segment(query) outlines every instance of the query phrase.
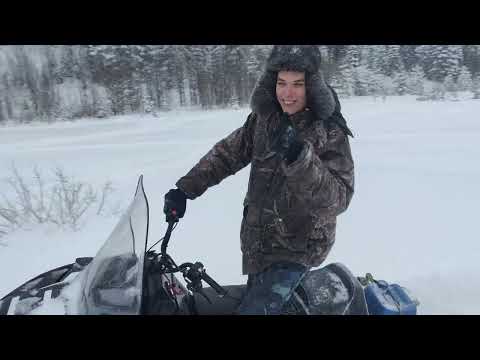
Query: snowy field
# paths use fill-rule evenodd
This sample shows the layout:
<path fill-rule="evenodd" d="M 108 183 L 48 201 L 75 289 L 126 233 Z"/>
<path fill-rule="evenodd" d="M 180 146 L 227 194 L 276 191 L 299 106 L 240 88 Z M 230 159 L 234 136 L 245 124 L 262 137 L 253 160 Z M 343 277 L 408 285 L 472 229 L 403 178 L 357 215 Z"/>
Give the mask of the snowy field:
<path fill-rule="evenodd" d="M 342 100 L 342 111 L 355 135 L 351 142 L 356 169 L 356 191 L 349 210 L 338 218 L 337 242 L 325 263 L 343 262 L 358 276 L 371 272 L 376 278 L 398 283 L 410 289 L 421 301 L 419 312 L 423 314 L 480 314 L 480 246 L 477 215 L 480 146 L 480 101 L 468 100 L 453 102 L 417 102 L 411 97 L 388 97 L 385 102 L 366 97 Z M 150 205 L 150 245 L 162 237 L 166 229 L 162 211 L 164 194 L 219 140 L 244 123 L 249 111 L 245 109 L 236 110 L 196 111 L 174 111 L 157 116 L 125 116 L 102 120 L 94 119 L 45 125 L 39 124 L 0 127 L 0 181 L 10 175 L 9 167 L 13 163 L 22 174 L 31 175 L 35 165 L 47 173 L 59 165 L 69 175 L 96 186 L 110 180 L 116 190 L 111 196 L 125 208 L 133 197 L 139 175 L 144 174 L 144 184 Z M 249 171 L 249 166 L 206 192 L 201 198 L 188 202 L 186 215 L 173 234 L 169 249 L 176 262 L 202 261 L 210 275 L 222 284 L 237 284 L 247 281 L 241 273 L 239 230 Z M 80 231 L 60 230 L 51 226 L 34 226 L 27 230 L 18 230 L 0 239 L 0 298 L 27 280 L 42 272 L 74 261 L 75 257 L 94 256 L 115 225 L 118 217 L 92 217 Z"/>

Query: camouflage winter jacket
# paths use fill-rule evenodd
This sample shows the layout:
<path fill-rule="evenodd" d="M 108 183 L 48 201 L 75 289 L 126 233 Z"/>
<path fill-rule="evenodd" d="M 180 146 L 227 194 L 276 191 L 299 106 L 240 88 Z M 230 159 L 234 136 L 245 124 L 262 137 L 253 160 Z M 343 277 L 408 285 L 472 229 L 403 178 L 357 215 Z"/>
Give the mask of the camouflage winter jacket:
<path fill-rule="evenodd" d="M 241 225 L 241 247 L 243 255 L 243 274 L 250 274 L 259 272 L 274 262 L 282 260 L 296 262 L 310 267 L 320 265 L 325 259 L 335 242 L 336 217 L 347 209 L 353 194 L 354 184 L 354 166 L 346 129 L 340 122 L 320 120 L 315 112 L 307 110 L 289 117 L 305 146 L 296 161 L 287 166 L 280 156 L 271 150 L 271 135 L 280 122 L 280 113 L 276 111 L 260 114 L 252 112 L 244 125 L 216 144 L 176 185 L 186 193 L 189 199 L 194 199 L 202 194 L 210 187 L 219 183 L 228 176 L 251 164 L 251 168 L 248 189 L 244 202 L 244 215 Z"/>

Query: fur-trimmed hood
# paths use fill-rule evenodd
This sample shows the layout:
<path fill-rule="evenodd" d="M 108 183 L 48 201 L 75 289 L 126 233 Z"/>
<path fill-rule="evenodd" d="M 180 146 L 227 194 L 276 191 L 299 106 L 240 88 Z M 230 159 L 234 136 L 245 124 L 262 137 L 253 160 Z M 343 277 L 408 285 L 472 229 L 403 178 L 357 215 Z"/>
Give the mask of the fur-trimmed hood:
<path fill-rule="evenodd" d="M 272 112 L 282 111 L 279 103 L 276 97 L 276 88 L 277 74 L 281 70 L 304 71 L 306 80 L 307 107 L 313 112 L 318 120 L 327 120 L 334 112 L 336 106 L 334 96 L 325 81 L 322 73 L 320 69 L 321 59 L 321 55 L 317 46 L 311 45 L 275 45 L 267 61 L 264 74 L 261 76 L 252 94 L 251 101 L 251 107 L 252 111 L 263 117 L 268 117 Z"/>

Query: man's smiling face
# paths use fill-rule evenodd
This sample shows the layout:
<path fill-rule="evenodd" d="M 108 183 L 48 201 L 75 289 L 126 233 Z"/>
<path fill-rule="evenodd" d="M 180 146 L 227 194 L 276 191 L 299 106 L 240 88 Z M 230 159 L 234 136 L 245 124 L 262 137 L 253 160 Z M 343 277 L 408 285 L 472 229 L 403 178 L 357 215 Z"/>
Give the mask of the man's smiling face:
<path fill-rule="evenodd" d="M 305 76 L 305 72 L 287 71 L 278 72 L 276 87 L 276 93 L 277 99 L 281 106 L 283 111 L 291 115 L 304 110 L 306 106 L 306 97 Z"/>

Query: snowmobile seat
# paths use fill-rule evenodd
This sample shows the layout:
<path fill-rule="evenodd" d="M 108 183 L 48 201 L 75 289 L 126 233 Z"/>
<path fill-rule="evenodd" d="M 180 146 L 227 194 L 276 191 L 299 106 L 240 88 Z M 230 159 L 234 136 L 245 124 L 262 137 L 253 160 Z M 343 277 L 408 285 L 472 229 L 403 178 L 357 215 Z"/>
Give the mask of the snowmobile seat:
<path fill-rule="evenodd" d="M 194 293 L 194 301 L 196 310 L 199 315 L 232 315 L 239 305 L 246 291 L 246 285 L 231 285 L 223 287 L 229 293 L 224 297 L 220 297 L 215 290 L 210 287 L 203 288 L 203 292 L 211 302 L 210 304 L 205 297 L 198 293 Z"/>
<path fill-rule="evenodd" d="M 311 270 L 304 278 L 300 284 L 306 295 L 306 304 L 311 315 L 347 315 L 351 314 L 368 315 L 367 306 L 363 289 L 359 281 L 350 271 L 347 267 L 340 263 L 332 263 L 322 268 Z"/>

